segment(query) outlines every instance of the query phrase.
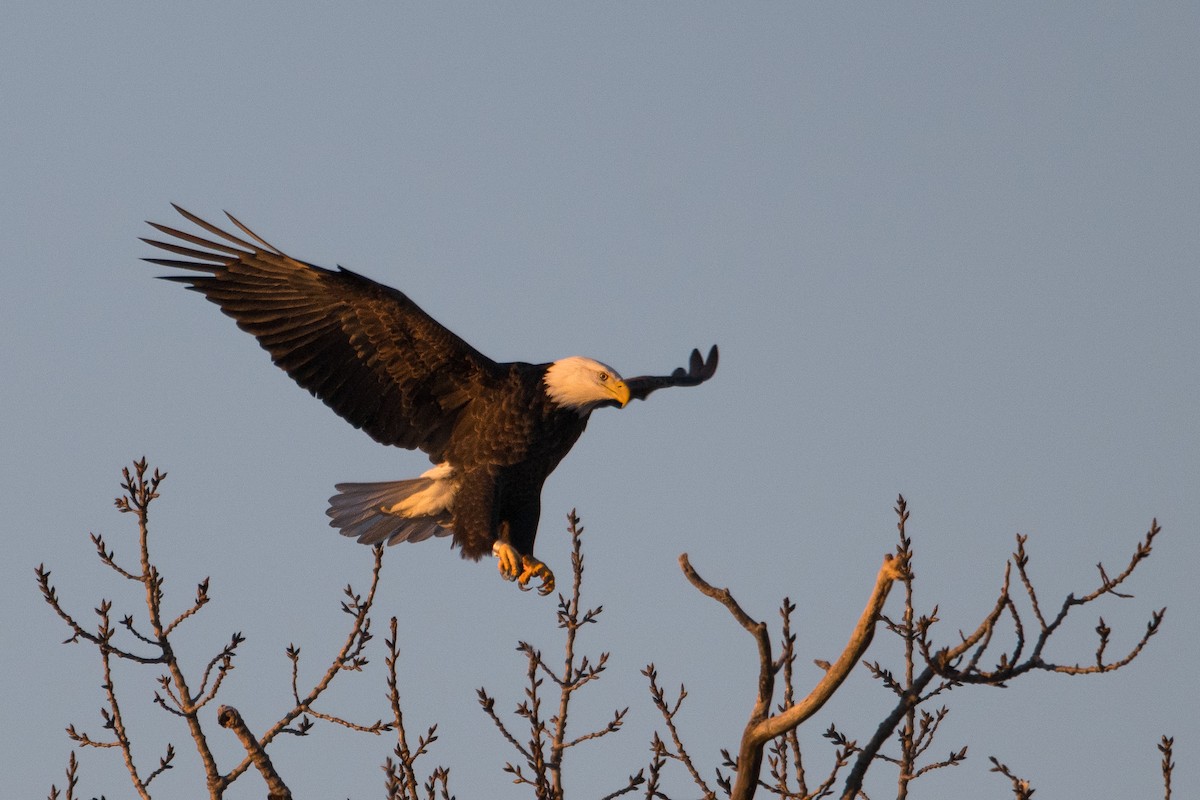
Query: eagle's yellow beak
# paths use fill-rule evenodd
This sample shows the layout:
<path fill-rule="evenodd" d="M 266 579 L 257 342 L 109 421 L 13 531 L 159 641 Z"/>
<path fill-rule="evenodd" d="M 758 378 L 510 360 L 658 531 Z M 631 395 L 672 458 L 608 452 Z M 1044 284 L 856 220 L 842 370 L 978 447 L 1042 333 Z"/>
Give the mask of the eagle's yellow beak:
<path fill-rule="evenodd" d="M 630 390 L 624 381 L 616 381 L 609 386 L 610 390 L 613 394 L 614 398 L 619 402 L 622 408 L 627 405 L 631 398 Z"/>

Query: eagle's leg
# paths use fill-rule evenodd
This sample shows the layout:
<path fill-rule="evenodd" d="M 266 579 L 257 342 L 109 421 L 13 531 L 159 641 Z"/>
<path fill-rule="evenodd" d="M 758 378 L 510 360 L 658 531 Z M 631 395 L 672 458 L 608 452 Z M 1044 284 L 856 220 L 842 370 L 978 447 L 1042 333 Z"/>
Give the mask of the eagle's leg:
<path fill-rule="evenodd" d="M 532 587 L 527 585 L 532 577 L 537 577 L 541 580 L 541 584 L 538 588 L 539 595 L 546 596 L 555 589 L 555 579 L 551 570 L 541 561 L 530 555 L 521 556 L 523 569 L 517 579 L 520 590 L 527 591 Z"/>
<path fill-rule="evenodd" d="M 498 560 L 498 568 L 501 575 L 504 579 L 509 581 L 516 580 L 521 572 L 521 556 L 508 541 L 509 535 L 509 523 L 505 521 L 500 524 L 499 538 L 494 542 L 492 550 L 493 554 Z"/>

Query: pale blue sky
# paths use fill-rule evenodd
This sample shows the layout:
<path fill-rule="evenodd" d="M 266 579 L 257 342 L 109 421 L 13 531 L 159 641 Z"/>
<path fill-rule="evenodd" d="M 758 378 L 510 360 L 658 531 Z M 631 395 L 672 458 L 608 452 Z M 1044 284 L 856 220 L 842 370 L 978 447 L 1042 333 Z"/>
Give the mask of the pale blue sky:
<path fill-rule="evenodd" d="M 921 606 L 940 605 L 945 639 L 984 613 L 1018 531 L 1029 534 L 1034 573 L 1049 598 L 1092 588 L 1096 562 L 1121 566 L 1155 515 L 1166 530 L 1126 599 L 1083 614 L 1052 655 L 1071 662 L 1092 657 L 1097 612 L 1116 629 L 1114 649 L 1130 645 L 1155 607 L 1170 606 L 1162 634 L 1128 671 L 1091 680 L 1032 676 L 1005 690 L 955 691 L 936 753 L 971 745 L 968 763 L 922 780 L 917 796 L 1006 796 L 986 757 L 998 755 L 1048 797 L 1156 796 L 1159 734 L 1177 736 L 1176 796 L 1200 793 L 1199 617 L 1200 339 L 1200 16 L 1194 4 L 815 5 L 609 4 L 203 4 L 186 10 L 131 3 L 25 6 L 0 12 L 0 202 L 7 279 L 0 300 L 6 555 L 3 560 L 0 759 L 11 796 L 43 797 L 67 761 L 66 724 L 100 733 L 99 661 L 89 649 L 59 645 L 66 634 L 35 591 L 33 566 L 46 561 L 67 604 L 85 618 L 102 595 L 135 612 L 138 596 L 95 562 L 89 530 L 130 556 L 131 522 L 111 509 L 121 467 L 142 453 L 170 474 L 152 529 L 175 609 L 211 574 L 214 601 L 191 631 L 187 655 L 199 666 L 236 629 L 249 637 L 223 697 L 261 730 L 286 706 L 287 643 L 299 643 L 314 676 L 344 635 L 339 587 L 365 584 L 370 553 L 328 530 L 323 511 L 335 481 L 405 478 L 427 468 L 423 455 L 380 448 L 293 385 L 231 321 L 142 262 L 146 218 L 174 224 L 171 200 L 214 219 L 225 208 L 292 255 L 324 265 L 340 263 L 404 290 L 445 324 L 495 359 L 547 360 L 579 352 L 633 374 L 674 369 L 692 348 L 721 343 L 722 367 L 713 383 L 601 414 L 546 487 L 538 553 L 565 578 L 569 563 L 563 516 L 577 506 L 588 528 L 588 597 L 606 610 L 581 647 L 614 652 L 608 673 L 572 721 L 601 724 L 613 707 L 632 706 L 624 732 L 579 755 L 567 778 L 585 796 L 605 795 L 643 765 L 655 716 L 638 669 L 654 660 L 666 685 L 689 685 L 683 730 L 708 775 L 737 737 L 754 697 L 753 644 L 722 610 L 687 586 L 674 561 L 679 553 L 773 624 L 783 594 L 797 601 L 802 663 L 835 655 L 893 538 L 895 494 L 910 498 Z M 557 653 L 553 601 L 525 595 L 433 542 L 389 550 L 377 617 L 402 617 L 402 687 L 413 726 L 441 723 L 431 763 L 448 763 L 458 797 L 521 797 L 499 771 L 511 755 L 475 705 L 474 689 L 486 685 L 507 709 L 519 700 L 520 638 Z M 388 742 L 325 728 L 273 751 L 299 797 L 378 797 Z M 805 733 L 811 770 L 828 762 L 827 724 L 866 740 L 891 698 L 859 675 Z M 159 796 L 183 796 L 199 781 L 184 729 L 144 703 L 152 675 L 120 674 L 138 741 L 172 739 L 181 753 Z M 346 677 L 325 707 L 361 718 L 384 714 L 382 674 Z M 83 752 L 84 795 L 132 796 L 114 753 Z M 239 756 L 233 741 L 213 726 L 224 764 Z M 896 645 L 881 635 L 871 656 L 896 663 Z M 247 777 L 228 797 L 260 797 L 262 785 Z M 873 796 L 887 796 L 895 773 L 881 768 Z M 668 784 L 678 797 L 695 793 L 678 771 Z"/>

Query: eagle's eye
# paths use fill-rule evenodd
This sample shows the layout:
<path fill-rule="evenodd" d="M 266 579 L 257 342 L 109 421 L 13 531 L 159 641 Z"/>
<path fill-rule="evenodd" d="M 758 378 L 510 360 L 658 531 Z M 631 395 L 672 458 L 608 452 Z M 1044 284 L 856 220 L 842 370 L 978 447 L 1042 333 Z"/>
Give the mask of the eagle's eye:
<path fill-rule="evenodd" d="M 606 372 L 599 372 L 598 378 L 600 382 L 607 382 L 609 378 L 609 374 Z"/>

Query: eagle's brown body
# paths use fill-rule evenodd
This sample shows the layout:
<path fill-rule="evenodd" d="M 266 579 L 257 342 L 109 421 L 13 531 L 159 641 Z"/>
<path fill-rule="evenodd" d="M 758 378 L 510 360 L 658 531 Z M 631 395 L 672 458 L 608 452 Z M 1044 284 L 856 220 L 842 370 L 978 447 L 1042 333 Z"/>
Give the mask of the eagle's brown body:
<path fill-rule="evenodd" d="M 470 434 L 453 437 L 443 454 L 433 460 L 454 465 L 455 472 L 461 475 L 453 506 L 452 527 L 464 557 L 476 558 L 490 554 L 501 522 L 509 523 L 508 540 L 521 553 L 532 553 L 540 514 L 540 495 L 545 480 L 573 446 L 587 426 L 588 416 L 554 405 L 545 394 L 543 380 L 548 365 L 506 364 L 508 375 L 498 388 L 484 392 L 464 408 L 459 425 Z"/>

